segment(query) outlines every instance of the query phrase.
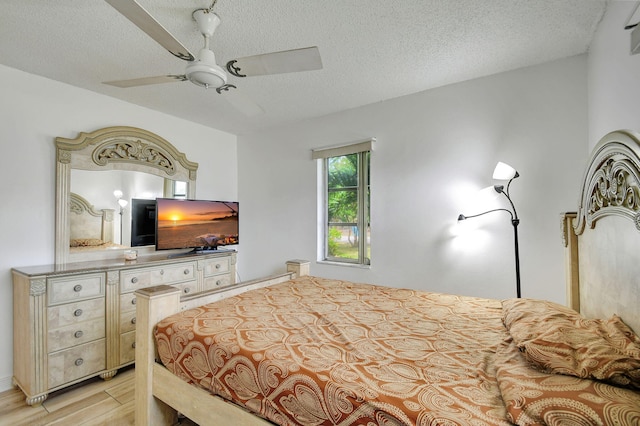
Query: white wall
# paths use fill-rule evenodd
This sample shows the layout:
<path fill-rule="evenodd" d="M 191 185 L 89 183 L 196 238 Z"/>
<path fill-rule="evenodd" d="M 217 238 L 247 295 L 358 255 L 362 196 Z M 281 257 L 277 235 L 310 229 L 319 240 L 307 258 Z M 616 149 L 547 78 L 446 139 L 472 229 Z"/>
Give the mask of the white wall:
<path fill-rule="evenodd" d="M 640 54 L 630 55 L 630 44 L 631 30 L 624 30 L 624 26 L 637 3 L 636 1 L 612 1 L 608 4 L 606 13 L 599 25 L 595 36 L 590 48 L 588 66 L 588 89 L 589 97 L 588 101 L 589 117 L 589 147 L 593 148 L 600 138 L 611 131 L 619 129 L 628 129 L 640 131 Z"/>
<path fill-rule="evenodd" d="M 497 213 L 476 222 L 483 225 L 470 239 L 453 238 L 451 232 L 459 212 L 473 213 L 475 209 L 464 202 L 469 194 L 493 183 L 490 176 L 497 161 L 504 161 L 518 169 L 521 175 L 512 185 L 511 193 L 521 218 L 520 239 L 523 296 L 565 302 L 563 252 L 560 229 L 560 212 L 576 209 L 580 179 L 587 155 L 587 55 L 579 56 L 423 92 L 255 135 L 238 137 L 242 248 L 239 269 L 243 280 L 283 269 L 282 262 L 290 257 L 316 260 L 316 163 L 311 160 L 310 149 L 374 137 L 379 141 L 372 155 L 371 178 L 372 266 L 366 269 L 312 263 L 311 274 L 389 285 L 499 298 L 515 297 L 515 276 L 512 227 L 506 214 Z"/>
<path fill-rule="evenodd" d="M 1 253 L 0 258 L 0 353 L 0 391 L 10 388 L 13 358 L 12 339 L 12 288 L 10 271 L 11 267 L 54 263 L 55 165 L 54 139 L 58 136 L 76 137 L 79 132 L 117 125 L 130 125 L 151 131 L 170 141 L 191 160 L 198 162 L 197 196 L 201 198 L 237 199 L 237 140 L 236 136 L 90 92 L 8 68 L 0 65 L 0 90 L 2 97 L 0 104 L 0 140 L 3 153 L 0 157 L 0 176 L 4 184 L 0 193 L 4 201 L 0 214 Z"/>

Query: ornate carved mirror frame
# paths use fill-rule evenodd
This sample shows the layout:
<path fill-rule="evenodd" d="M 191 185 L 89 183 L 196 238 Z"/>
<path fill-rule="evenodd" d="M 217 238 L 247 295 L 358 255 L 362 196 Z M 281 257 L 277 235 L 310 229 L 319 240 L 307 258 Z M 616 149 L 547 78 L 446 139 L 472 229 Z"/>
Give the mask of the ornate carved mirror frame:
<path fill-rule="evenodd" d="M 195 198 L 195 187 L 198 164 L 190 161 L 170 143 L 156 134 L 134 127 L 119 126 L 100 129 L 90 133 L 81 132 L 74 140 L 60 137 L 55 139 L 56 149 L 56 206 L 55 241 L 55 263 L 59 265 L 77 261 L 88 260 L 81 254 L 70 253 L 69 247 L 70 243 L 71 170 L 76 169 L 100 171 L 109 170 L 127 170 L 148 173 L 172 180 L 188 182 L 188 198 Z M 108 250 L 107 258 L 123 258 L 122 250 Z M 101 258 L 105 258 L 104 252 Z"/>

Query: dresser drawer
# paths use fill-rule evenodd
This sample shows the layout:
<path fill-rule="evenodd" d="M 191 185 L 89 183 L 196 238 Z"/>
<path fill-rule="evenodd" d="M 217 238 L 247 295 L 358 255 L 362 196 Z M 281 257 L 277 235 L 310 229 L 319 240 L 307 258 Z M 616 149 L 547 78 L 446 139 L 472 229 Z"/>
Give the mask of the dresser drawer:
<path fill-rule="evenodd" d="M 204 278 L 204 282 L 203 289 L 204 291 L 227 286 L 231 285 L 231 277 L 229 273 L 225 275 L 220 275 L 208 277 Z"/>
<path fill-rule="evenodd" d="M 104 322 L 105 312 L 105 299 L 101 297 L 99 298 L 50 307 L 47 310 L 47 319 L 48 329 L 54 329 L 76 323 L 89 320 L 100 319 Z"/>
<path fill-rule="evenodd" d="M 66 383 L 98 372 L 105 369 L 105 339 L 76 346 L 72 348 L 57 352 L 48 354 L 48 388 L 51 389 Z"/>
<path fill-rule="evenodd" d="M 195 263 L 189 261 L 189 263 L 170 265 L 158 268 L 140 269 L 121 272 L 121 293 L 131 292 L 141 288 L 163 284 L 170 284 L 194 280 L 196 276 L 195 271 Z"/>
<path fill-rule="evenodd" d="M 151 273 L 152 285 L 169 284 L 183 281 L 194 280 L 195 278 L 195 263 L 188 263 L 152 270 Z"/>
<path fill-rule="evenodd" d="M 125 333 L 120 336 L 120 364 L 125 364 L 134 361 L 135 357 L 135 331 L 130 331 L 132 332 Z"/>
<path fill-rule="evenodd" d="M 136 298 L 135 293 L 125 293 L 120 295 L 120 313 L 126 312 L 133 311 L 135 312 L 136 308 Z"/>
<path fill-rule="evenodd" d="M 151 274 L 149 270 L 140 270 L 124 271 L 120 273 L 121 293 L 130 292 L 134 291 L 138 289 L 152 286 L 151 281 Z"/>
<path fill-rule="evenodd" d="M 121 313 L 120 318 L 120 333 L 123 333 L 135 330 L 136 320 L 136 310 Z"/>
<path fill-rule="evenodd" d="M 218 259 L 206 260 L 203 269 L 203 273 L 205 277 L 228 272 L 230 268 L 230 262 L 229 258 L 222 258 Z"/>
<path fill-rule="evenodd" d="M 87 274 L 75 276 L 59 277 L 49 278 L 47 288 L 48 306 L 96 297 L 105 295 L 105 274 L 100 273 L 94 274 Z"/>
<path fill-rule="evenodd" d="M 80 322 L 48 331 L 47 336 L 49 344 L 48 351 L 53 352 L 95 340 L 100 339 L 105 337 L 105 322 L 103 318 L 93 320 Z"/>
<path fill-rule="evenodd" d="M 180 289 L 183 295 L 192 294 L 196 292 L 197 290 L 197 281 L 190 281 L 192 282 L 187 282 L 178 284 L 174 284 L 173 287 L 181 288 Z"/>

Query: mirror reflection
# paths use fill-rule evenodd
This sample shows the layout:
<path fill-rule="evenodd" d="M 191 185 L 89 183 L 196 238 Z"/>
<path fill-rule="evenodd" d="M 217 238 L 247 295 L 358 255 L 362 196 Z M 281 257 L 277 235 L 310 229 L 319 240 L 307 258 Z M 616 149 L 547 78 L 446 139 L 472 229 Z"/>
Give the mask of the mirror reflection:
<path fill-rule="evenodd" d="M 159 176 L 141 172 L 122 170 L 91 171 L 85 170 L 71 169 L 70 192 L 84 198 L 93 208 L 95 212 L 109 211 L 113 213 L 105 215 L 105 220 L 97 222 L 96 226 L 113 227 L 112 233 L 101 229 L 101 235 L 112 235 L 112 241 L 103 241 L 101 245 L 96 241 L 95 234 L 92 230 L 74 226 L 74 222 L 85 221 L 79 213 L 70 215 L 71 227 L 72 231 L 70 244 L 72 251 L 131 247 L 131 212 L 136 200 L 153 200 L 164 196 L 165 179 Z M 80 232 L 76 229 L 85 229 Z"/>

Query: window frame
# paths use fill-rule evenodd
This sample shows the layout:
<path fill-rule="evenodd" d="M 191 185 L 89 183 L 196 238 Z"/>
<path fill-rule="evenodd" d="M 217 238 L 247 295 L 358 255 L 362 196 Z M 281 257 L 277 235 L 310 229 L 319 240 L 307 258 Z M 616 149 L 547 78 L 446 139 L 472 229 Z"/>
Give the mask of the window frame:
<path fill-rule="evenodd" d="M 190 186 L 189 182 L 181 181 L 176 181 L 169 179 L 164 179 L 164 188 L 163 195 L 165 198 L 188 199 L 190 192 Z M 182 185 L 184 183 L 184 190 L 179 190 L 178 187 Z"/>
<path fill-rule="evenodd" d="M 322 160 L 319 167 L 319 203 L 318 252 L 318 261 L 343 265 L 349 265 L 369 267 L 371 263 L 370 246 L 371 229 L 370 220 L 370 197 L 371 191 L 370 172 L 374 138 L 348 145 L 321 149 L 313 151 L 313 158 Z M 332 191 L 329 187 L 329 159 L 346 155 L 357 154 L 358 163 L 357 178 L 357 186 L 353 190 L 357 190 L 357 215 L 356 222 L 329 222 L 329 195 Z M 332 226 L 342 226 L 356 226 L 358 231 L 358 259 L 353 259 L 329 255 L 329 231 Z M 334 191 L 345 190 L 344 187 Z"/>
<path fill-rule="evenodd" d="M 180 181 L 173 181 L 173 198 L 182 198 L 186 199 L 188 195 L 188 182 Z"/>

